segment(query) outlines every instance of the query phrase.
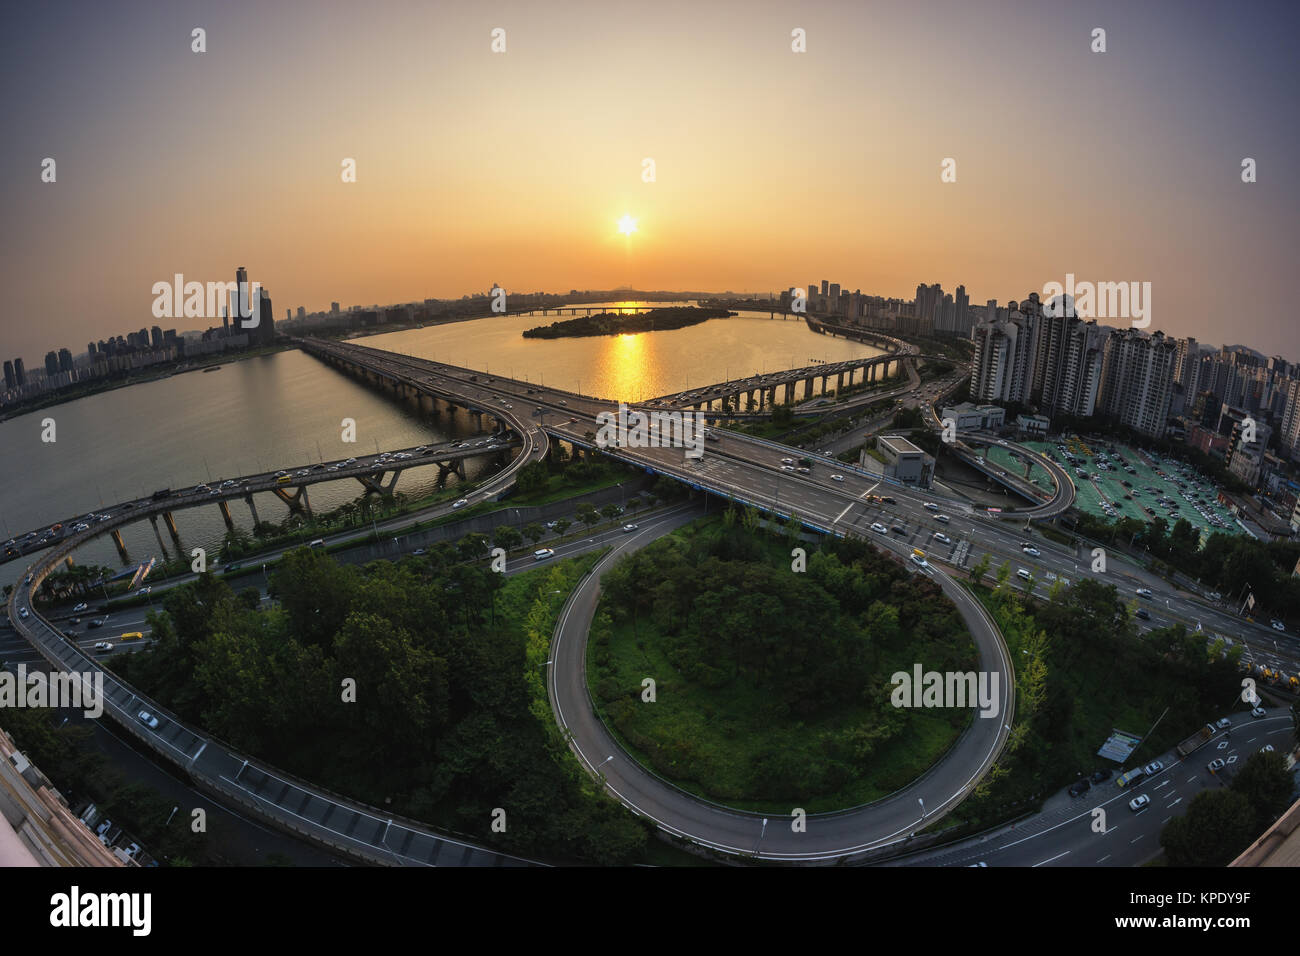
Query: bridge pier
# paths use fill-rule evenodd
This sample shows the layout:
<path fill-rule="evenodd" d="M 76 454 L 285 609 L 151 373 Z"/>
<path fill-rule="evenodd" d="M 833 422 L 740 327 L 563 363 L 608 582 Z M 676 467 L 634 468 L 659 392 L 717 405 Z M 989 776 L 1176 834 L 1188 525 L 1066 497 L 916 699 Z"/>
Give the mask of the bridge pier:
<path fill-rule="evenodd" d="M 163 512 L 163 518 L 171 537 L 176 546 L 178 552 L 184 551 L 183 549 L 178 531 L 173 516 L 171 512 Z"/>
<path fill-rule="evenodd" d="M 255 528 L 260 523 L 260 519 L 257 513 L 254 502 L 252 493 L 251 492 L 245 495 L 245 500 L 252 516 Z"/>
<path fill-rule="evenodd" d="M 455 473 L 463 482 L 465 478 L 464 458 L 447 461 L 441 461 L 437 463 L 439 470 L 438 483 L 440 486 L 445 484 L 448 475 Z M 548 458 L 553 458 L 555 447 L 553 443 L 548 450 Z"/>
<path fill-rule="evenodd" d="M 300 485 L 295 490 L 294 494 L 290 495 L 283 487 L 276 487 L 271 489 L 273 493 L 289 507 L 291 513 L 301 513 L 305 512 L 308 517 L 313 517 L 305 485 Z"/>
<path fill-rule="evenodd" d="M 791 381 L 786 383 L 784 387 L 784 404 L 793 404 L 795 393 L 795 382 Z"/>
<path fill-rule="evenodd" d="M 150 515 L 149 520 L 155 532 L 156 538 L 165 560 L 169 560 L 169 555 L 160 533 L 157 519 L 157 515 Z"/>
<path fill-rule="evenodd" d="M 115 529 L 111 531 L 111 537 L 117 549 L 119 556 L 124 564 L 129 563 L 130 559 L 119 529 Z"/>
<path fill-rule="evenodd" d="M 804 400 L 808 400 L 812 397 L 814 385 L 814 379 L 810 377 L 804 380 Z"/>
<path fill-rule="evenodd" d="M 227 529 L 233 531 L 234 525 L 229 509 L 228 504 L 226 500 L 220 500 L 217 503 Z"/>

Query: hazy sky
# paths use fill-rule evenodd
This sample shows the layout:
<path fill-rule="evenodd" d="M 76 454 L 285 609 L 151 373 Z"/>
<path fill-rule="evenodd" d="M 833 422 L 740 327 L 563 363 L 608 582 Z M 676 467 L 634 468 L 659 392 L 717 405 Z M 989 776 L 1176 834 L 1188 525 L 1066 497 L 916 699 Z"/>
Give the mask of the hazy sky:
<path fill-rule="evenodd" d="M 1288 302 L 1299 229 L 1296 35 L 1300 3 L 1204 2 L 672 2 L 433 3 L 384 1 L 53 2 L 10 9 L 0 43 L 4 88 L 0 190 L 3 236 L 0 354 L 37 364 L 46 351 L 153 324 L 151 286 L 179 272 L 192 281 L 228 281 L 241 263 L 271 292 L 277 312 L 460 295 L 499 283 L 512 291 L 615 287 L 768 290 L 824 278 L 876 294 L 912 297 L 918 282 L 965 283 L 972 301 L 1020 299 L 1052 280 L 1151 281 L 1153 329 L 1300 358 Z M 1241 183 L 1242 158 L 1258 161 L 1258 183 Z M 1092 28 L 1106 28 L 1107 53 L 1090 52 Z M 207 53 L 191 53 L 192 28 L 206 28 Z M 625 212 L 640 222 L 628 240 L 614 226 Z M 957 182 L 939 181 L 943 158 L 956 159 Z M 491 53 L 492 28 L 506 29 L 506 53 Z M 57 183 L 41 182 L 43 158 L 57 160 Z M 356 159 L 357 183 L 341 182 L 343 158 Z M 806 30 L 807 53 L 791 52 L 793 28 Z M 655 159 L 657 182 L 642 182 L 642 158 Z M 210 323 L 182 318 L 157 324 L 186 330 Z"/>

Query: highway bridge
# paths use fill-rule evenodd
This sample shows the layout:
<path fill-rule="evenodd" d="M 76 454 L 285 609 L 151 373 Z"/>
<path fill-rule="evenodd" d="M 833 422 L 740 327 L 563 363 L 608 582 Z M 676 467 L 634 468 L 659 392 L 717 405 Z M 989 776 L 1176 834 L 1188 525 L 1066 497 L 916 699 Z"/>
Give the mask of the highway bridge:
<path fill-rule="evenodd" d="M 234 527 L 228 502 L 243 498 L 255 523 L 260 520 L 253 494 L 270 492 L 294 513 L 312 514 L 307 487 L 321 482 L 354 479 L 369 493 L 392 494 L 399 476 L 410 468 L 437 466 L 441 480 L 454 473 L 464 480 L 464 460 L 483 456 L 502 455 L 523 447 L 523 440 L 509 431 L 500 431 L 450 442 L 390 451 L 354 458 L 297 465 L 287 469 L 234 477 L 183 489 L 162 489 L 154 496 L 119 502 L 98 512 L 79 517 L 72 517 L 9 540 L 0 564 L 60 543 L 70 534 L 106 523 L 113 515 L 151 521 L 161 546 L 160 517 L 177 547 L 181 549 L 173 512 L 205 505 L 216 505 L 229 529 Z M 109 531 L 124 562 L 129 560 L 121 534 L 125 521 Z"/>

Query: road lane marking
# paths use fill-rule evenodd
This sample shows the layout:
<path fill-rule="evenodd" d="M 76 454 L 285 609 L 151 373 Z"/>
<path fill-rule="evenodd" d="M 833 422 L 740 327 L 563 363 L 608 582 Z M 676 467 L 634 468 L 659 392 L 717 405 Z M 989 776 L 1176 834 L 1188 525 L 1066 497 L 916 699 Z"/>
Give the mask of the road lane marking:
<path fill-rule="evenodd" d="M 1067 850 L 1047 860 L 1042 861 L 1033 865 L 1031 868 L 1035 868 L 1039 866 L 1044 865 L 1069 854 L 1067 853 L 1071 852 Z"/>
<path fill-rule="evenodd" d="M 1144 835 L 1139 835 L 1139 836 L 1135 838 L 1136 839 L 1130 841 L 1130 845 L 1134 844 L 1134 843 L 1138 842 L 1138 840 L 1142 839 Z"/>

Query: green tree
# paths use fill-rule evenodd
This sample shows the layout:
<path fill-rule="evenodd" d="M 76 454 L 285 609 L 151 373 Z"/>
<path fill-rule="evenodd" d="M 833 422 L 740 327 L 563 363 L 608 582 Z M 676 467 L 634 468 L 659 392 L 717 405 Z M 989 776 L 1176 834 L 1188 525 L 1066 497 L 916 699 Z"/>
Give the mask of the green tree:
<path fill-rule="evenodd" d="M 1199 792 L 1191 802 L 1185 815 L 1177 817 L 1164 827 L 1160 839 L 1171 867 L 1224 867 L 1243 851 L 1256 836 L 1255 817 L 1249 799 L 1234 790 L 1210 790 Z"/>
<path fill-rule="evenodd" d="M 601 520 L 599 512 L 595 508 L 588 504 L 584 504 L 579 507 L 577 514 L 578 520 L 590 528 L 595 526 Z"/>
<path fill-rule="evenodd" d="M 554 523 L 554 532 L 559 536 L 563 536 L 572 523 L 567 518 L 558 518 Z"/>
<path fill-rule="evenodd" d="M 1231 790 L 1242 794 L 1250 803 L 1255 813 L 1255 831 L 1257 835 L 1267 829 L 1291 804 L 1292 780 L 1286 768 L 1285 759 L 1280 752 L 1257 752 L 1249 757 L 1231 784 Z"/>
<path fill-rule="evenodd" d="M 984 577 L 988 574 L 990 567 L 990 556 L 987 552 L 982 555 L 980 559 L 970 570 L 972 582 L 977 586 L 981 584 Z"/>
<path fill-rule="evenodd" d="M 507 552 L 521 546 L 524 537 L 514 527 L 507 525 L 502 525 L 493 530 L 493 542 L 498 547 L 504 548 Z"/>
<path fill-rule="evenodd" d="M 529 522 L 522 530 L 523 535 L 534 545 L 546 534 L 545 530 L 541 524 L 536 522 Z"/>

